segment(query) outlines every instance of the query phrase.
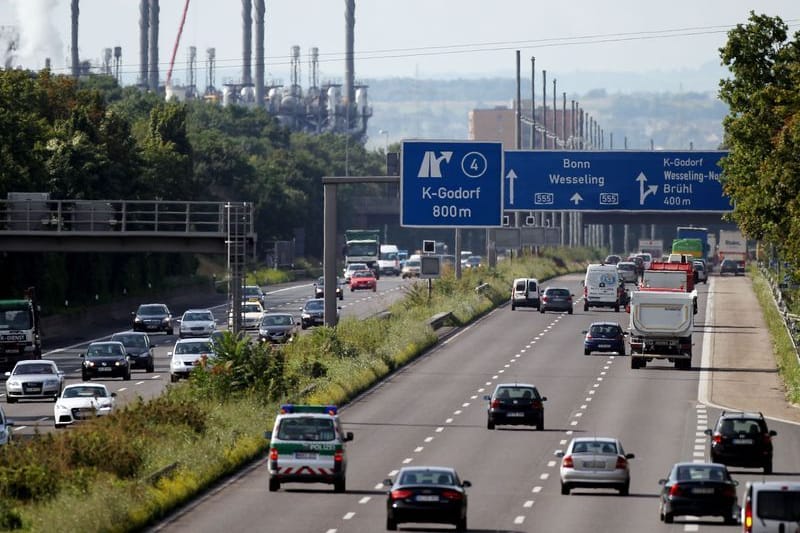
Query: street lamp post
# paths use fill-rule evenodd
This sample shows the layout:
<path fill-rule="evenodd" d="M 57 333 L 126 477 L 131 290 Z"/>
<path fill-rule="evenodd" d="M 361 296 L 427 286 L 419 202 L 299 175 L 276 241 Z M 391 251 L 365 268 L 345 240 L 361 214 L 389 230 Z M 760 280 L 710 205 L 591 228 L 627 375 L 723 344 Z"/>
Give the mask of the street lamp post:
<path fill-rule="evenodd" d="M 385 154 L 388 154 L 388 137 L 389 133 L 387 130 L 381 129 L 380 128 L 379 133 L 380 134 L 384 136 L 385 146 Z"/>

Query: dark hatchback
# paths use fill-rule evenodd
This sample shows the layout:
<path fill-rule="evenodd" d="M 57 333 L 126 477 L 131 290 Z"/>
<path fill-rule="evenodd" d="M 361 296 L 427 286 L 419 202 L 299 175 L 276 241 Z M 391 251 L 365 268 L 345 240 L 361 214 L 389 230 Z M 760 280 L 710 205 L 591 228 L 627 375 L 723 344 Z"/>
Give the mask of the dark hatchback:
<path fill-rule="evenodd" d="M 738 524 L 739 509 L 736 490 L 737 482 L 731 478 L 727 469 L 724 465 L 712 463 L 677 463 L 672 468 L 668 478 L 659 480 L 662 486 L 659 498 L 659 514 L 661 521 L 671 524 L 676 516 L 721 516 L 727 524 Z"/>
<path fill-rule="evenodd" d="M 626 351 L 625 346 L 625 337 L 627 334 L 618 322 L 595 322 L 590 325 L 589 329 L 581 332 L 585 334 L 584 343 L 584 355 L 589 355 L 593 352 L 615 352 L 621 355 L 625 355 Z"/>
<path fill-rule="evenodd" d="M 487 413 L 487 429 L 494 430 L 496 425 L 526 425 L 535 426 L 539 431 L 543 430 L 544 409 L 543 404 L 548 398 L 541 396 L 535 385 L 513 383 L 515 384 L 498 384 L 493 394 L 484 396 L 489 403 Z"/>
<path fill-rule="evenodd" d="M 710 437 L 710 458 L 712 462 L 733 466 L 759 468 L 763 468 L 765 474 L 772 474 L 773 447 L 771 438 L 778 434 L 768 428 L 762 413 L 734 412 L 723 411 L 716 423 L 714 430 L 708 429 L 704 432 Z"/>
<path fill-rule="evenodd" d="M 569 314 L 573 314 L 573 296 L 568 288 L 551 287 L 547 287 L 542 294 L 539 310 L 541 314 L 547 311 L 567 312 Z"/>
<path fill-rule="evenodd" d="M 89 345 L 85 354 L 80 355 L 83 359 L 82 370 L 82 380 L 87 381 L 93 378 L 104 377 L 121 377 L 125 380 L 131 380 L 131 370 L 130 365 L 124 345 L 120 342 L 116 341 L 106 341 L 104 342 L 94 342 Z"/>
<path fill-rule="evenodd" d="M 154 357 L 153 346 L 147 334 L 140 332 L 123 332 L 116 333 L 109 339 L 112 341 L 117 341 L 122 343 L 128 355 L 130 363 L 132 368 L 142 368 L 149 372 L 154 372 Z"/>
<path fill-rule="evenodd" d="M 436 467 L 418 466 L 401 468 L 394 482 L 390 479 L 384 480 L 384 485 L 390 487 L 387 497 L 387 509 L 386 530 L 395 531 L 399 523 L 442 523 L 455 525 L 457 531 L 467 531 L 467 499 L 466 488 L 472 486 L 468 480 L 462 481 L 454 469 L 447 467 Z"/>
<path fill-rule="evenodd" d="M 286 313 L 267 313 L 262 316 L 259 326 L 259 331 L 258 336 L 260 341 L 281 344 L 291 342 L 297 333 L 297 328 L 298 322 L 293 315 Z"/>
<path fill-rule="evenodd" d="M 133 331 L 139 331 L 148 332 L 152 331 L 156 332 L 160 331 L 170 335 L 174 334 L 171 312 L 165 304 L 142 304 L 133 315 L 134 317 L 132 327 Z"/>
<path fill-rule="evenodd" d="M 324 276 L 319 277 L 314 285 L 314 298 L 324 298 Z M 338 279 L 336 281 L 336 296 L 339 300 L 343 300 L 343 291 Z"/>

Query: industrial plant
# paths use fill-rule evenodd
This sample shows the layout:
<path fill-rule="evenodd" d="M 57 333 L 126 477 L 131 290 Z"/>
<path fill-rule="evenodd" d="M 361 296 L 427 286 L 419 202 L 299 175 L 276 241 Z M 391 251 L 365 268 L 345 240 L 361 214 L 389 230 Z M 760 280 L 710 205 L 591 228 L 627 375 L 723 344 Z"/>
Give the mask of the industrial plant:
<path fill-rule="evenodd" d="M 310 49 L 308 63 L 308 87 L 304 89 L 301 84 L 302 59 L 299 45 L 290 48 L 290 79 L 288 84 L 265 78 L 265 0 L 242 0 L 242 69 L 240 81 L 216 84 L 216 49 L 205 49 L 205 84 L 199 82 L 197 49 L 194 45 L 187 48 L 186 65 L 187 78 L 184 85 L 172 84 L 172 75 L 183 27 L 192 0 L 185 0 L 180 28 L 173 47 L 166 75 L 162 84 L 159 68 L 159 0 L 139 0 L 139 52 L 137 84 L 141 89 L 161 94 L 167 99 L 182 101 L 202 99 L 212 105 L 262 107 L 289 129 L 310 133 L 346 133 L 358 139 L 364 139 L 372 110 L 368 101 L 368 86 L 355 81 L 354 58 L 355 0 L 345 0 L 345 62 L 344 83 L 322 82 L 319 75 L 319 50 L 315 47 Z M 79 57 L 79 0 L 70 0 L 71 20 L 70 73 L 77 78 L 91 74 L 111 75 L 120 82 L 120 68 L 123 51 L 120 46 L 104 49 L 100 64 L 93 65 Z M 0 27 L 0 68 L 11 68 L 20 31 L 13 27 Z M 45 68 L 50 68 L 48 59 Z"/>

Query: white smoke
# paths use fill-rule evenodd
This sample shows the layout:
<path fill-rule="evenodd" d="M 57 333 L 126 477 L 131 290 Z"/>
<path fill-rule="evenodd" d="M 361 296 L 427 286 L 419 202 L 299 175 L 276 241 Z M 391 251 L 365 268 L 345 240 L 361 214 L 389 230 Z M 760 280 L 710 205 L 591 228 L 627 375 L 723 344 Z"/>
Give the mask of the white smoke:
<path fill-rule="evenodd" d="M 64 12 L 59 8 L 60 0 L 12 0 L 12 7 L 15 11 L 19 38 L 18 48 L 16 54 L 16 63 L 26 68 L 33 69 L 39 69 L 44 67 L 46 58 L 50 57 L 53 67 L 65 65 L 64 46 L 61 36 L 53 20 L 59 14 Z"/>

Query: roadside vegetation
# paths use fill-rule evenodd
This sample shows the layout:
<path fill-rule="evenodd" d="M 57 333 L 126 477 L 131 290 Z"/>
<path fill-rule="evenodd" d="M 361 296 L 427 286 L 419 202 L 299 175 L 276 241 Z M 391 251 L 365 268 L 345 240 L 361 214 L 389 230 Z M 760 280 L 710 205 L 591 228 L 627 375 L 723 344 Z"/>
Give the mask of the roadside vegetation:
<path fill-rule="evenodd" d="M 364 320 L 345 318 L 336 328 L 317 327 L 285 347 L 277 348 L 228 335 L 222 338 L 214 364 L 195 372 L 188 382 L 168 386 L 163 396 L 147 401 L 140 400 L 110 416 L 29 440 L 19 441 L 0 449 L 0 528 L 45 532 L 132 532 L 164 516 L 219 480 L 262 456 L 268 444 L 262 433 L 269 430 L 280 402 L 344 404 L 436 343 L 438 337 L 427 321 L 437 312 L 452 311 L 454 326 L 467 324 L 508 300 L 513 278 L 534 276 L 543 281 L 559 274 L 584 270 L 586 263 L 600 259 L 601 250 L 577 249 L 546 249 L 539 255 L 503 261 L 495 268 L 468 269 L 458 281 L 450 271 L 433 283 L 430 297 L 426 282 L 417 282 L 385 314 Z"/>

